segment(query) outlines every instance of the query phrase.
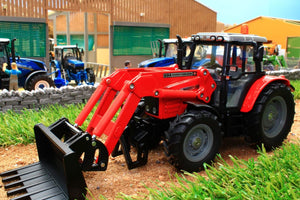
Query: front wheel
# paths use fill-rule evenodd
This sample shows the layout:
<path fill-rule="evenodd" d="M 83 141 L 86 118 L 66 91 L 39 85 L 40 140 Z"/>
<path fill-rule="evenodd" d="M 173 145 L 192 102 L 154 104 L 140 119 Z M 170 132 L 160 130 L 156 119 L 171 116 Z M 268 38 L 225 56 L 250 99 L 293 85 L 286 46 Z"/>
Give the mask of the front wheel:
<path fill-rule="evenodd" d="M 87 82 L 90 83 L 95 83 L 95 78 L 96 80 L 94 72 L 91 68 L 87 68 L 86 70 L 87 74 Z"/>
<path fill-rule="evenodd" d="M 172 164 L 178 169 L 186 170 L 190 172 L 194 171 L 198 171 L 202 168 L 204 163 L 210 163 L 214 158 L 218 151 L 221 144 L 221 125 L 218 120 L 217 116 L 210 112 L 202 110 L 203 111 L 193 111 L 182 115 L 176 119 L 170 124 L 170 128 L 166 133 L 165 144 L 166 150 L 169 155 L 169 159 Z"/>
<path fill-rule="evenodd" d="M 43 74 L 39 74 L 30 78 L 26 87 L 24 88 L 27 90 L 36 90 L 40 88 L 41 89 L 53 87 L 55 87 L 54 81 L 48 76 Z"/>
<path fill-rule="evenodd" d="M 289 87 L 282 83 L 271 83 L 262 91 L 257 100 L 252 110 L 248 115 L 248 128 L 250 136 L 256 141 L 260 143 L 263 143 L 266 149 L 270 150 L 281 145 L 283 141 L 287 136 L 291 129 L 293 122 L 295 111 L 295 105 L 293 97 Z"/>

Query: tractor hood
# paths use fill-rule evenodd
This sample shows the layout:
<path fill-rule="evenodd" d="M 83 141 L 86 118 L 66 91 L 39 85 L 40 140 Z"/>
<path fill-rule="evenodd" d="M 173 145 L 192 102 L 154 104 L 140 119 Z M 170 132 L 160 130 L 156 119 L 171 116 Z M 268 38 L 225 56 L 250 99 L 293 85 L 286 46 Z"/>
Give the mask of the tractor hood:
<path fill-rule="evenodd" d="M 18 66 L 18 68 L 21 68 L 25 70 L 33 71 L 40 70 L 47 71 L 47 69 L 45 63 L 39 60 L 32 59 L 26 58 L 19 58 L 21 59 L 17 59 L 16 62 Z M 10 58 L 10 62 L 12 62 L 12 58 Z"/>
<path fill-rule="evenodd" d="M 142 62 L 138 65 L 139 68 L 152 67 L 162 67 L 171 65 L 175 63 L 176 62 L 174 57 L 162 57 L 160 58 L 155 58 L 147 60 L 146 60 Z"/>
<path fill-rule="evenodd" d="M 74 67 L 78 68 L 76 67 L 82 67 L 83 69 L 84 65 L 84 62 L 80 61 L 81 60 L 72 59 L 68 59 L 68 64 L 73 66 Z"/>

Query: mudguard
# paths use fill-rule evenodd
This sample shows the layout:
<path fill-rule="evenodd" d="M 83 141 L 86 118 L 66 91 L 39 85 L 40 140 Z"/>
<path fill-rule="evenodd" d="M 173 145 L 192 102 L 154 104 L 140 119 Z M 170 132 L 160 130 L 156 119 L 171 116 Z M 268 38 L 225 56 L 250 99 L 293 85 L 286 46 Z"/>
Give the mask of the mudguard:
<path fill-rule="evenodd" d="M 263 76 L 263 77 L 259 79 L 252 85 L 245 98 L 240 111 L 245 113 L 251 111 L 258 97 L 264 88 L 269 84 L 273 82 L 281 82 L 290 87 L 293 88 L 290 84 L 290 81 L 283 76 Z"/>
<path fill-rule="evenodd" d="M 47 74 L 47 72 L 42 70 L 38 70 L 40 71 L 35 71 L 30 74 L 26 79 L 25 81 L 24 88 L 26 88 L 30 79 L 34 76 L 38 74 L 48 75 Z"/>

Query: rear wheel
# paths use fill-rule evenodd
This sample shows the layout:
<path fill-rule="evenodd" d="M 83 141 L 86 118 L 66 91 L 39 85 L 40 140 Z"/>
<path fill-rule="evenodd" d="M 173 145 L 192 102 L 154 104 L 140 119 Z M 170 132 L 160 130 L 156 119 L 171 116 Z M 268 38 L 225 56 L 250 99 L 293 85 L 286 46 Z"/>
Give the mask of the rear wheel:
<path fill-rule="evenodd" d="M 25 89 L 28 90 L 36 90 L 40 88 L 41 89 L 53 87 L 55 86 L 54 82 L 49 76 L 41 74 L 40 74 L 33 76 L 28 82 L 28 83 Z"/>
<path fill-rule="evenodd" d="M 169 129 L 166 134 L 165 142 L 170 161 L 176 168 L 192 172 L 193 171 L 198 171 L 202 168 L 204 163 L 209 163 L 213 160 L 219 149 L 221 142 L 221 131 L 220 124 L 218 120 L 217 116 L 210 112 L 206 111 L 194 111 L 192 112 L 183 114 L 172 122 Z"/>
<path fill-rule="evenodd" d="M 295 105 L 293 97 L 289 87 L 282 83 L 272 83 L 266 87 L 259 96 L 252 110 L 248 116 L 248 120 L 249 128 L 248 126 L 249 133 L 254 141 L 265 144 L 264 145 L 267 150 L 280 146 L 290 131 L 293 122 L 295 111 Z"/>

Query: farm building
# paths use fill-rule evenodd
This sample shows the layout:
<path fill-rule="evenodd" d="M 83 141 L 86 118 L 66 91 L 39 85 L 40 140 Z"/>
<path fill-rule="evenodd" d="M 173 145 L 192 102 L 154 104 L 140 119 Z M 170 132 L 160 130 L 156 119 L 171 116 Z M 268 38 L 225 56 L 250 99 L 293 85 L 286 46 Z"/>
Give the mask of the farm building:
<path fill-rule="evenodd" d="M 48 29 L 50 29 L 56 44 L 77 44 L 84 47 L 86 61 L 107 64 L 116 67 L 123 67 L 124 60 L 128 59 L 132 61 L 132 65 L 135 66 L 141 61 L 152 57 L 150 42 L 154 40 L 172 37 L 173 38 L 178 34 L 184 37 L 200 31 L 216 31 L 216 12 L 193 0 L 182 1 L 178 0 L 171 1 L 167 0 L 132 0 L 128 1 L 110 0 L 95 0 L 87 1 L 75 0 L 63 1 L 47 0 L 43 1 L 37 0 L 7 0 L 0 4 L 0 19 L 1 23 L 15 24 L 14 34 L 19 32 L 19 43 L 17 48 L 26 50 L 33 53 L 28 53 L 29 57 L 44 57 L 47 61 L 49 45 L 48 47 Z M 5 32 L 1 29 L 0 33 L 1 37 L 16 37 Z M 26 43 L 21 37 L 25 32 L 29 35 Z M 35 28 L 34 24 L 39 24 L 40 28 Z M 25 23 L 27 27 L 21 28 Z"/>
<path fill-rule="evenodd" d="M 235 26 L 227 29 L 224 32 L 241 33 L 242 24 L 246 24 L 248 27 L 248 34 L 254 34 L 266 37 L 271 43 L 279 45 L 281 50 L 280 53 L 288 58 L 288 60 L 296 60 L 296 63 L 300 58 L 300 20 L 294 20 L 266 17 L 261 16 L 251 20 Z"/>

